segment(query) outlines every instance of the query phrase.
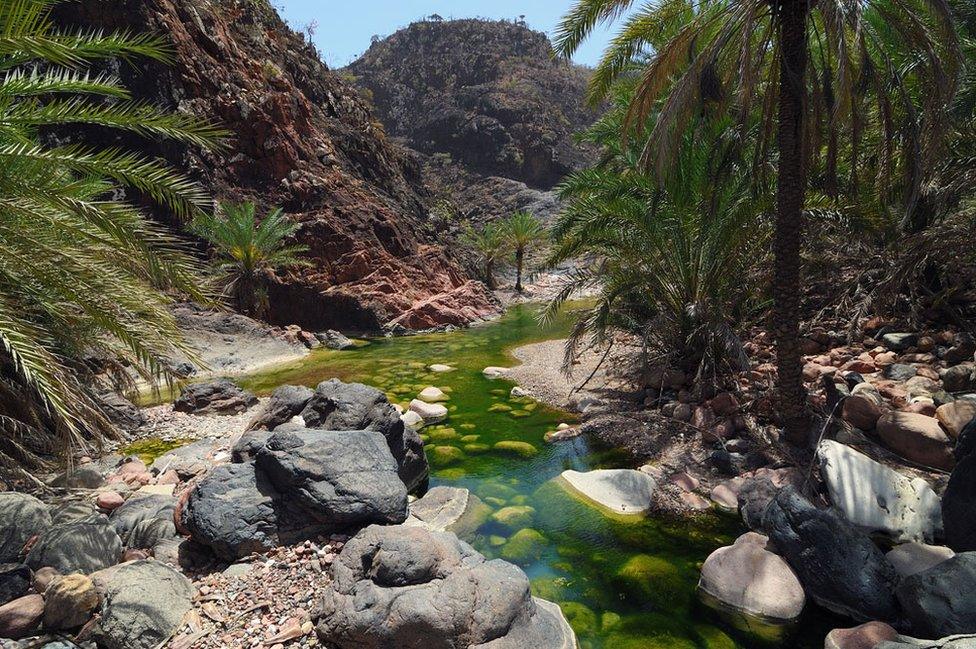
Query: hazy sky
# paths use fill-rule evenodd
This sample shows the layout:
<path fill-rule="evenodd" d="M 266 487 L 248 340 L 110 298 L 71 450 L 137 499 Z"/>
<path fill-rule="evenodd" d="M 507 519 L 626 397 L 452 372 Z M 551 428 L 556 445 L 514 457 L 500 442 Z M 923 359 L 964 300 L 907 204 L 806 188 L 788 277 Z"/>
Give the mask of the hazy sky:
<path fill-rule="evenodd" d="M 301 30 L 314 20 L 317 24 L 314 41 L 330 67 L 341 67 L 351 62 L 368 48 L 373 35 L 386 36 L 416 20 L 435 13 L 447 18 L 481 17 L 495 19 L 514 19 L 523 14 L 527 23 L 531 28 L 551 34 L 560 19 L 572 4 L 571 0 L 271 0 L 294 29 Z M 599 30 L 585 42 L 575 58 L 577 62 L 590 65 L 595 64 L 612 33 L 604 28 Z"/>

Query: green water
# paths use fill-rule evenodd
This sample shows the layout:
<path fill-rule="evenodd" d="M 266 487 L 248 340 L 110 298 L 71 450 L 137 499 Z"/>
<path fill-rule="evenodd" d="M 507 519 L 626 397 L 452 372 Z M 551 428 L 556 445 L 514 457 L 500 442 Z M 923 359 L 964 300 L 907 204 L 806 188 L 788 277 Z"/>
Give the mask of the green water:
<path fill-rule="evenodd" d="M 562 422 L 573 422 L 572 416 L 525 398 L 510 398 L 511 382 L 485 379 L 480 371 L 488 365 L 515 365 L 508 351 L 518 345 L 566 336 L 574 315 L 568 312 L 544 331 L 535 324 L 534 307 L 519 306 L 491 324 L 452 333 L 372 340 L 369 345 L 348 351 L 317 350 L 304 359 L 238 381 L 242 386 L 263 394 L 282 384 L 313 385 L 332 377 L 369 384 L 385 390 L 392 402 L 406 406 L 425 386 L 439 386 L 448 396 L 449 420 L 421 430 L 432 466 L 432 485 L 447 484 L 468 488 L 492 508 L 494 517 L 465 539 L 486 556 L 504 558 L 522 566 L 532 581 L 533 594 L 560 603 L 585 649 L 718 649 L 766 646 L 722 623 L 698 601 L 695 592 L 701 563 L 713 549 L 730 543 L 742 530 L 736 518 L 705 514 L 690 522 L 612 517 L 569 493 L 556 479 L 562 471 L 633 466 L 618 452 L 597 448 L 583 437 L 555 444 L 544 443 L 543 436 Z M 800 624 L 783 646 L 820 648 L 827 628 L 822 620 L 812 619 Z M 449 373 L 432 373 L 426 367 L 437 362 L 457 368 Z M 517 442 L 499 450 L 494 447 L 500 442 Z"/>

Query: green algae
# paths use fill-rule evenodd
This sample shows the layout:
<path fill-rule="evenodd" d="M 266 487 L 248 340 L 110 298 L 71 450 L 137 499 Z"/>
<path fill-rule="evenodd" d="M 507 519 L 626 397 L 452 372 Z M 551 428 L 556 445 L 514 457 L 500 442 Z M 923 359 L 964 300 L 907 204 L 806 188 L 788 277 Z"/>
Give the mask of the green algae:
<path fill-rule="evenodd" d="M 147 466 L 151 465 L 157 458 L 172 450 L 184 446 L 193 442 L 193 439 L 186 439 L 164 440 L 157 438 L 149 438 L 136 441 L 120 449 L 119 453 L 124 456 L 136 455 Z"/>

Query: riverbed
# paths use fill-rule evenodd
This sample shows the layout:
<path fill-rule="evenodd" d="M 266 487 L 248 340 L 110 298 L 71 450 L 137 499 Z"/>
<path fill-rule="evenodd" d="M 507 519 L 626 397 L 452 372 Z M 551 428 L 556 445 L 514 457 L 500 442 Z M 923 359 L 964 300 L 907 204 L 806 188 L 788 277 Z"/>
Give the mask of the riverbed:
<path fill-rule="evenodd" d="M 239 379 L 242 386 L 262 395 L 283 384 L 313 385 L 330 378 L 366 383 L 385 391 L 392 402 L 405 406 L 425 387 L 438 386 L 447 396 L 448 420 L 421 430 L 432 469 L 431 484 L 466 487 L 493 510 L 490 520 L 464 538 L 486 556 L 503 558 L 521 566 L 530 577 L 534 594 L 560 604 L 584 649 L 715 649 L 764 647 L 770 645 L 737 630 L 700 603 L 695 591 L 701 564 L 712 550 L 732 542 L 743 530 L 737 518 L 714 512 L 677 520 L 612 515 L 571 492 L 558 476 L 565 470 L 629 467 L 634 463 L 615 450 L 598 448 L 584 436 L 550 445 L 543 437 L 561 423 L 574 424 L 574 416 L 526 397 L 512 396 L 513 382 L 485 378 L 483 367 L 516 364 L 509 351 L 518 346 L 567 336 L 574 314 L 565 313 L 544 329 L 537 326 L 535 306 L 520 304 L 492 323 L 450 333 L 370 340 L 365 346 L 343 351 L 317 350 L 305 358 Z M 805 619 L 779 640 L 786 647 L 821 647 L 829 623 L 812 606 Z M 432 363 L 452 366 L 449 372 L 430 371 Z"/>

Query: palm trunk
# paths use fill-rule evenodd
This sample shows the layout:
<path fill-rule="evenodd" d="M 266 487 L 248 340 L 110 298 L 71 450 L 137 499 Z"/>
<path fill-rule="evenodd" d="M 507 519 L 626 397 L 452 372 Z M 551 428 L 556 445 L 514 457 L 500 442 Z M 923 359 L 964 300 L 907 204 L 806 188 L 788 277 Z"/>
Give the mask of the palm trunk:
<path fill-rule="evenodd" d="M 489 289 L 494 290 L 496 287 L 496 285 L 493 274 L 494 266 L 494 262 L 490 261 L 486 262 L 484 271 L 485 275 L 486 284 Z"/>
<path fill-rule="evenodd" d="M 777 142 L 779 152 L 778 169 L 777 206 L 775 222 L 772 326 L 777 355 L 778 385 L 777 403 L 785 428 L 786 437 L 792 444 L 805 445 L 808 441 L 805 408 L 806 396 L 802 378 L 802 363 L 799 336 L 800 281 L 800 256 L 803 231 L 802 214 L 806 184 L 803 143 L 805 112 L 805 88 L 808 0 L 780 0 L 778 8 L 780 46 L 781 50 L 779 112 Z"/>
<path fill-rule="evenodd" d="M 524 249 L 520 248 L 516 252 L 516 258 L 517 274 L 515 288 L 516 292 L 522 293 L 523 289 L 522 284 L 522 275 L 524 256 Z"/>

